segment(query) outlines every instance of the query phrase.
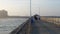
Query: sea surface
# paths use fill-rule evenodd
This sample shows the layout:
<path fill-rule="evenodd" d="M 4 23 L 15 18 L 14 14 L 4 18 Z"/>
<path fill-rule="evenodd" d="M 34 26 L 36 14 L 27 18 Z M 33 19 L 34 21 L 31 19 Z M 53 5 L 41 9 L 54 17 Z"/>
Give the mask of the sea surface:
<path fill-rule="evenodd" d="M 1 18 L 0 21 L 0 34 L 8 34 L 20 25 L 25 22 L 28 18 Z"/>

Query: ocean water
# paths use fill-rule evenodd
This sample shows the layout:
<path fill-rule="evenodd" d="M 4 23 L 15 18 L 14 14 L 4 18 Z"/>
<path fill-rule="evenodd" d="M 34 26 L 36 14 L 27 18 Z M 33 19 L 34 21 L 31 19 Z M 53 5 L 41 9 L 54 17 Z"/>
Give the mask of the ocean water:
<path fill-rule="evenodd" d="M 2 18 L 4 19 L 0 19 L 0 34 L 8 34 L 20 25 L 25 22 L 28 18 Z"/>

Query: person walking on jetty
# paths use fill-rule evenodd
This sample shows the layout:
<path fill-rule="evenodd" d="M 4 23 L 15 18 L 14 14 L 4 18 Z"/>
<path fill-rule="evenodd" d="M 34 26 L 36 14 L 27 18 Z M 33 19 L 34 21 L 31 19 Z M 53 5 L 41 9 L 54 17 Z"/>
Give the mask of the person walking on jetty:
<path fill-rule="evenodd" d="M 34 17 L 31 17 L 31 23 L 34 23 Z"/>

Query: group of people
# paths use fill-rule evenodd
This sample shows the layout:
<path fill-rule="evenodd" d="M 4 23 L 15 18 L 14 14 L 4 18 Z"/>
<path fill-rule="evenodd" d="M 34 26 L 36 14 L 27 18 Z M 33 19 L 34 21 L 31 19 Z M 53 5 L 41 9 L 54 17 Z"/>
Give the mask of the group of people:
<path fill-rule="evenodd" d="M 34 14 L 34 19 L 36 20 L 40 20 L 40 16 L 36 14 L 35 16 Z"/>
<path fill-rule="evenodd" d="M 31 23 L 34 23 L 35 20 L 40 20 L 40 16 L 36 14 L 36 16 L 35 14 L 32 18 L 31 16 Z"/>

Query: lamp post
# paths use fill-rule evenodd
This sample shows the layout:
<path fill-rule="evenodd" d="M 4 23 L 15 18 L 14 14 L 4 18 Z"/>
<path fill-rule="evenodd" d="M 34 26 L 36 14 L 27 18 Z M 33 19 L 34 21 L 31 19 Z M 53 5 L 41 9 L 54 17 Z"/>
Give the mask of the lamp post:
<path fill-rule="evenodd" d="M 31 0 L 30 1 L 30 18 L 32 16 L 31 9 Z"/>
<path fill-rule="evenodd" d="M 39 9 L 39 16 L 40 14 L 40 7 Z"/>

